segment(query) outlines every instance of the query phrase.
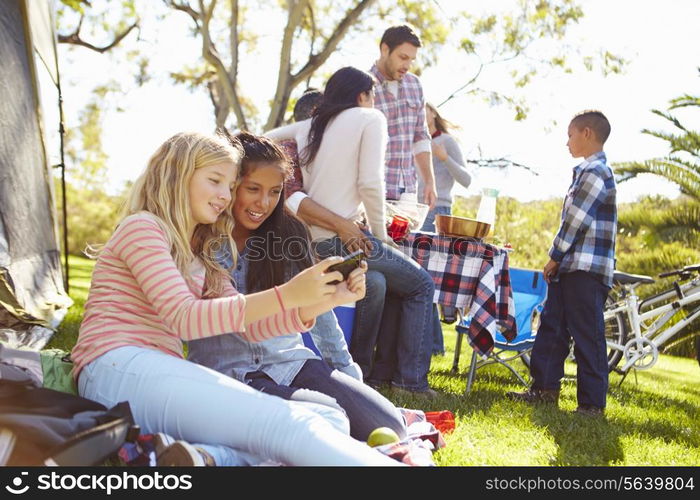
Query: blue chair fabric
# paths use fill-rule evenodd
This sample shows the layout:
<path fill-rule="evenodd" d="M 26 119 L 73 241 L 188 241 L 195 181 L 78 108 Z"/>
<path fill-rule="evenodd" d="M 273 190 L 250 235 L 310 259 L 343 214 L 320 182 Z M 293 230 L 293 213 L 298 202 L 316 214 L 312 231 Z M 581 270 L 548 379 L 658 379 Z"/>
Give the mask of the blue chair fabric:
<path fill-rule="evenodd" d="M 333 311 L 338 321 L 340 327 L 343 332 L 347 344 L 349 347 L 351 341 L 354 324 L 355 312 L 355 303 L 351 304 L 339 306 L 333 309 Z M 304 345 L 313 351 L 318 355 L 321 356 L 320 352 L 314 343 L 311 335 L 307 332 L 303 332 L 302 337 Z"/>
<path fill-rule="evenodd" d="M 527 387 L 528 383 L 524 379 L 510 363 L 528 354 L 534 343 L 536 332 L 533 328 L 533 320 L 536 314 L 540 313 L 546 300 L 547 286 L 542 271 L 514 268 L 510 268 L 510 274 L 518 335 L 510 343 L 500 333 L 496 334 L 493 351 L 484 359 L 480 361 L 477 354 L 473 351 L 465 393 L 470 393 L 476 370 L 489 364 L 498 363 L 508 368 L 515 377 Z M 457 344 L 453 366 L 453 371 L 457 372 L 462 336 L 468 331 L 470 318 L 462 318 L 456 328 L 457 334 Z"/>

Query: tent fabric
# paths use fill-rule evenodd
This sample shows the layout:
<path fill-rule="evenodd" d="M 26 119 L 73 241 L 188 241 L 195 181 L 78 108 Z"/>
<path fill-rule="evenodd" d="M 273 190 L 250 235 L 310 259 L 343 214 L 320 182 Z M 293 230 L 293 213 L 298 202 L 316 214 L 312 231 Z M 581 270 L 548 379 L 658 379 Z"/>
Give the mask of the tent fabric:
<path fill-rule="evenodd" d="M 55 38 L 54 23 L 54 18 L 50 3 L 46 1 L 37 1 L 33 0 L 26 3 L 28 22 L 33 47 L 37 56 L 43 63 L 50 75 L 52 81 L 56 84 L 58 81 L 58 71 Z"/>
<path fill-rule="evenodd" d="M 21 0 L 3 0 L 0 4 L 0 56 L 3 66 L 0 76 L 0 275 L 2 279 L 2 299 L 0 303 L 0 328 L 10 327 L 20 329 L 35 322 L 55 328 L 71 302 L 64 292 L 52 188 L 52 177 L 47 159 L 42 129 L 37 76 L 39 71 L 55 72 L 55 57 L 51 58 L 51 51 L 55 51 L 55 36 L 52 25 L 45 20 L 52 20 L 49 1 Z M 37 49 L 28 30 L 29 25 L 42 46 Z M 37 66 L 36 50 L 41 50 L 41 66 Z M 38 14 L 38 20 L 28 18 L 30 11 Z"/>

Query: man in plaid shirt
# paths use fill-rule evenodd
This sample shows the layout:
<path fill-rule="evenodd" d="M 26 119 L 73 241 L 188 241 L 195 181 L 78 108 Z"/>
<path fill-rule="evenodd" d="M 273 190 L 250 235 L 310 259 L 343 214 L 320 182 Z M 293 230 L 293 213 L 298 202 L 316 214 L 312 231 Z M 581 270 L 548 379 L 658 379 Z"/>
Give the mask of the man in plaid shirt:
<path fill-rule="evenodd" d="M 433 398 L 437 393 L 428 387 L 427 375 L 430 367 L 433 338 L 440 330 L 439 318 L 433 302 L 433 280 L 426 271 L 397 250 L 387 246 L 380 251 L 389 256 L 380 263 L 369 254 L 369 272 L 378 271 L 386 278 L 386 298 L 383 309 L 373 308 L 364 305 L 356 307 L 356 321 L 351 351 L 355 359 L 373 359 L 372 369 L 365 381 L 376 386 L 390 380 L 394 388 Z M 422 43 L 410 26 L 403 25 L 387 28 L 380 41 L 380 57 L 369 71 L 376 79 L 374 105 L 387 117 L 388 141 L 385 159 L 386 199 L 398 200 L 402 193 L 413 193 L 432 208 L 437 198 L 431 158 L 431 144 L 425 118 L 425 101 L 419 78 L 408 72 Z M 416 166 L 425 183 L 422 195 L 417 194 Z M 401 328 L 401 318 L 412 318 L 415 328 Z M 376 338 L 376 355 L 372 356 L 374 340 Z"/>
<path fill-rule="evenodd" d="M 416 56 L 421 43 L 419 38 L 408 25 L 393 26 L 386 30 L 380 42 L 380 57 L 370 70 L 379 83 L 375 88 L 375 107 L 383 112 L 387 119 L 389 137 L 385 162 L 386 199 L 397 200 L 403 192 L 415 193 L 417 188 L 416 166 L 425 183 L 425 189 L 418 199 L 432 207 L 437 199 L 431 156 L 431 144 L 425 118 L 425 101 L 421 84 L 417 76 L 408 71 Z"/>
<path fill-rule="evenodd" d="M 574 352 L 577 363 L 577 413 L 588 416 L 604 415 L 608 385 L 607 351 L 603 313 L 608 291 L 612 285 L 615 262 L 615 237 L 617 228 L 616 187 L 612 170 L 607 164 L 603 146 L 610 133 L 610 123 L 600 111 L 586 111 L 574 117 L 568 128 L 568 146 L 572 156 L 585 158 L 583 162 L 574 168 L 572 182 L 563 204 L 560 227 L 549 251 L 550 261 L 544 266 L 544 276 L 549 284 L 548 293 L 531 357 L 532 388 L 524 393 L 507 393 L 512 399 L 528 402 L 558 402 L 560 382 L 564 374 L 564 364 L 569 351 L 569 340 L 573 337 L 575 344 Z"/>

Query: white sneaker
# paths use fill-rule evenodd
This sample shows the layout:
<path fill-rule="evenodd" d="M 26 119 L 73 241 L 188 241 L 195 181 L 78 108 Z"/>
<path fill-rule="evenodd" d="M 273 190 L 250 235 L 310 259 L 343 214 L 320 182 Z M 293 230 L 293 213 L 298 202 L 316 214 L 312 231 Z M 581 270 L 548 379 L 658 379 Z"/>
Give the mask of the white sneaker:
<path fill-rule="evenodd" d="M 214 458 L 202 448 L 196 447 L 184 441 L 177 441 L 166 447 L 157 457 L 157 466 L 187 466 L 192 467 L 215 466 Z"/>

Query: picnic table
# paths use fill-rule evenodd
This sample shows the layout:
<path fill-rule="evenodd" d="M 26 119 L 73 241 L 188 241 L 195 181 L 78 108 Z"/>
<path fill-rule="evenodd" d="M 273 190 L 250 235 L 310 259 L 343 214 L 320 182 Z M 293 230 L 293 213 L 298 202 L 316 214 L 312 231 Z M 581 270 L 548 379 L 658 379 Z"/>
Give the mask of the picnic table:
<path fill-rule="evenodd" d="M 493 348 L 497 328 L 508 341 L 512 340 L 518 334 L 515 319 L 515 310 L 510 279 L 507 250 L 473 238 L 455 238 L 428 232 L 412 232 L 402 241 L 398 243 L 399 249 L 418 263 L 429 273 L 435 284 L 434 302 L 446 306 L 452 306 L 460 309 L 465 317 L 470 317 L 471 321 L 467 335 L 470 344 L 480 355 L 488 354 Z"/>

